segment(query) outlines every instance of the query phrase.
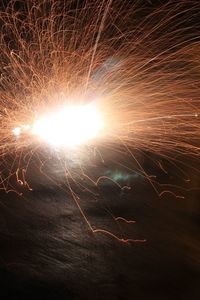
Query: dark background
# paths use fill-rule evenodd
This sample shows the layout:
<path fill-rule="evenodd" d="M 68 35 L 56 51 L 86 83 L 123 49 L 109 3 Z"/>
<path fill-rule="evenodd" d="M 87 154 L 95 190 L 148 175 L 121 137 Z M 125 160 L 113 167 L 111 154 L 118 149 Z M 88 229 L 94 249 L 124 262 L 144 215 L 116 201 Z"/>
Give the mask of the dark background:
<path fill-rule="evenodd" d="M 172 299 L 199 299 L 200 293 L 199 285 L 200 269 L 199 212 L 200 214 L 199 180 L 198 175 L 188 165 L 187 174 L 191 181 L 186 184 L 183 176 L 177 175 L 177 170 L 168 167 L 168 175 L 155 167 L 155 163 L 143 160 L 143 164 L 148 173 L 157 176 L 157 181 L 178 184 L 182 183 L 182 188 L 177 190 L 179 194 L 184 194 L 185 199 L 176 198 L 171 194 L 167 193 L 161 197 L 156 194 L 146 178 L 135 172 L 125 177 L 123 184 L 127 183 L 132 189 L 123 193 L 115 186 L 108 182 L 102 183 L 98 191 L 100 195 L 94 200 L 88 193 L 82 193 L 80 203 L 85 213 L 93 226 L 107 229 L 122 236 L 137 239 L 147 239 L 145 244 L 123 244 L 107 236 L 98 233 L 92 234 L 71 197 L 66 193 L 42 177 L 37 170 L 32 167 L 29 180 L 34 188 L 32 192 L 24 191 L 24 196 L 18 196 L 14 193 L 1 192 L 0 209 L 0 278 L 1 294 L 7 299 L 34 299 L 38 298 L 49 299 Z M 134 225 L 121 222 L 115 222 L 112 216 L 120 216 L 137 221 Z M 112 165 L 105 167 L 110 170 L 110 174 L 118 172 L 124 174 L 125 171 Z M 101 176 L 104 168 L 99 167 L 97 171 Z M 197 167 L 197 162 L 193 166 Z"/>

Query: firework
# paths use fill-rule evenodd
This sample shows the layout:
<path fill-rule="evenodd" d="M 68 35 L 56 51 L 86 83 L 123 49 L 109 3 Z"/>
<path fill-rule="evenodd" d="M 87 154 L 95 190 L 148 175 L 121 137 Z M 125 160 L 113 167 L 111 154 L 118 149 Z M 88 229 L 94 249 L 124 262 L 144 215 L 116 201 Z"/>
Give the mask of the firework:
<path fill-rule="evenodd" d="M 137 163 L 139 171 L 147 176 L 135 155 L 136 151 L 154 153 L 172 160 L 182 155 L 189 155 L 199 158 L 199 144 L 200 126 L 199 117 L 200 107 L 199 103 L 200 87 L 200 59 L 199 55 L 200 45 L 200 1 L 161 1 L 158 5 L 151 1 L 76 1 L 30 0 L 32 1 L 3 1 L 1 5 L 0 21 L 1 27 L 0 44 L 1 48 L 0 111 L 0 153 L 2 160 L 1 186 L 7 191 L 15 190 L 9 179 L 14 173 L 18 183 L 29 186 L 25 175 L 33 156 L 37 157 L 43 167 L 45 160 L 41 150 L 48 144 L 60 151 L 68 153 L 70 146 L 82 156 L 86 157 L 91 149 L 97 151 L 103 160 L 101 149 L 128 153 Z M 67 182 L 74 181 L 81 188 L 79 177 L 85 177 L 96 187 L 103 177 L 94 179 L 81 165 L 76 172 L 64 160 L 64 168 Z M 76 192 L 69 183 L 68 188 L 89 226 L 92 229 L 79 204 Z M 4 175 L 4 169 L 9 169 L 9 174 Z"/>

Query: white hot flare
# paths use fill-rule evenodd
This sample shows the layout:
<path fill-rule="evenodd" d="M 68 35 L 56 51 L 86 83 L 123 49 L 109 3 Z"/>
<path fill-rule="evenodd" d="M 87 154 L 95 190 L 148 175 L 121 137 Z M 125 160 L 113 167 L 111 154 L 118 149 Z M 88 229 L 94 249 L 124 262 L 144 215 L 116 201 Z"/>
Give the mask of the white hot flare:
<path fill-rule="evenodd" d="M 49 144 L 56 147 L 71 147 L 82 144 L 86 143 L 87 141 L 96 137 L 103 126 L 103 123 L 100 115 L 97 109 L 92 103 L 88 105 L 66 106 L 59 110 L 46 115 L 39 119 L 35 121 L 31 130 L 32 134 L 36 135 Z"/>

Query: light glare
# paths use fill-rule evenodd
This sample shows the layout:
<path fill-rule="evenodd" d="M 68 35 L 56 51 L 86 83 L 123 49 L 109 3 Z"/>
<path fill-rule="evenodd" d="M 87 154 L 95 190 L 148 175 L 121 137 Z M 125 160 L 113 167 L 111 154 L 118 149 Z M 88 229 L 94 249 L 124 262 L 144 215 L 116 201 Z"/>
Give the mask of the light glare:
<path fill-rule="evenodd" d="M 67 106 L 58 111 L 45 116 L 38 120 L 33 124 L 32 133 L 36 135 L 48 143 L 56 147 L 61 147 L 65 146 L 70 147 L 86 143 L 89 139 L 95 138 L 102 127 L 102 121 L 98 112 L 94 105 L 81 105 L 77 106 Z"/>

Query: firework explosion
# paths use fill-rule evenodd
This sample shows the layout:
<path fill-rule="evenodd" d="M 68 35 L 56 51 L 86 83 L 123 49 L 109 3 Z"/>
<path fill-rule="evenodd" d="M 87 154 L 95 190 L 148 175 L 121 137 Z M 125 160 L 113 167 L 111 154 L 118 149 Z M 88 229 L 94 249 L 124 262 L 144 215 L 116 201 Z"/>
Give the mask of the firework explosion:
<path fill-rule="evenodd" d="M 136 151 L 148 152 L 174 160 L 184 154 L 199 158 L 199 149 L 200 121 L 199 123 L 200 67 L 199 51 L 200 47 L 200 1 L 162 1 L 158 5 L 151 1 L 74 1 L 32 0 L 30 1 L 2 1 L 0 17 L 1 31 L 0 41 L 1 61 L 0 98 L 0 143 L 1 167 L 1 188 L 7 191 L 18 191 L 10 179 L 14 175 L 17 183 L 31 189 L 26 178 L 26 173 L 32 159 L 36 156 L 42 167 L 46 161 L 44 150 L 48 144 L 56 150 L 62 158 L 61 164 L 66 176 L 66 188 L 75 201 L 89 226 L 94 231 L 78 202 L 77 190 L 87 189 L 84 184 L 80 183 L 83 177 L 96 187 L 101 179 L 106 177 L 94 178 L 85 165 L 83 157 L 91 156 L 91 152 L 98 152 L 99 157 L 104 161 L 103 153 L 110 150 L 128 154 L 136 163 L 139 171 L 148 177 L 135 155 Z M 66 157 L 71 152 L 76 152 L 81 159 L 76 165 L 76 171 L 68 165 Z M 56 174 L 51 176 L 51 180 L 57 183 Z M 76 189 L 72 188 L 71 182 L 75 182 Z M 40 166 L 41 173 L 47 175 Z"/>

